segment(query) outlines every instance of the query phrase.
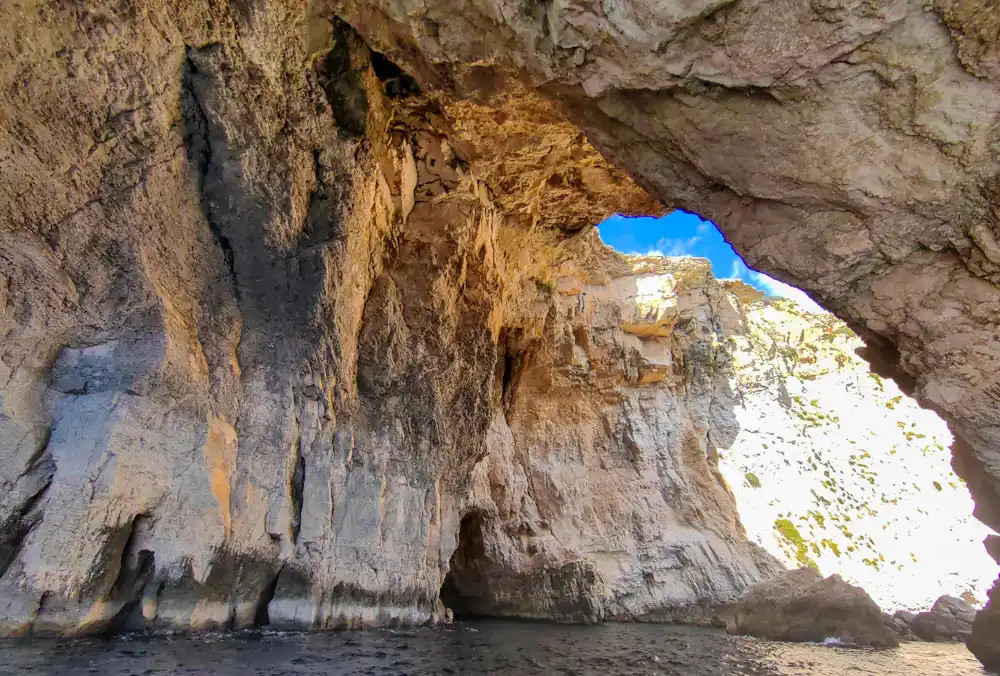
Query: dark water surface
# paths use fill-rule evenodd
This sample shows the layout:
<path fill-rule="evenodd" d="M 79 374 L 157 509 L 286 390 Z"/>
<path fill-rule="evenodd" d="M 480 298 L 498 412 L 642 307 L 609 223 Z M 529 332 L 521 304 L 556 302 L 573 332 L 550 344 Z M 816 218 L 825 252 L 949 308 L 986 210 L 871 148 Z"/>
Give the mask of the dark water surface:
<path fill-rule="evenodd" d="M 107 639 L 0 641 L 0 676 L 101 674 L 111 676 L 211 675 L 242 676 L 448 674 L 566 674 L 594 676 L 665 674 L 687 676 L 729 675 L 778 676 L 818 675 L 961 676 L 985 673 L 963 645 L 911 643 L 897 649 L 877 652 L 810 645 L 783 644 L 729 636 L 720 631 L 658 625 L 608 624 L 592 627 L 493 621 L 405 631 L 382 630 L 317 634 L 264 632 L 186 636 L 132 635 Z"/>

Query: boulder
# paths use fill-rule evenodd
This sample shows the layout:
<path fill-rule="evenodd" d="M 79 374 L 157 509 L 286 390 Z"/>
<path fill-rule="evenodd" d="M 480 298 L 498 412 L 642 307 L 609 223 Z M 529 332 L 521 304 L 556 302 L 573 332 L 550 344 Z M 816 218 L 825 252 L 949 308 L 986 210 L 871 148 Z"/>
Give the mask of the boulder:
<path fill-rule="evenodd" d="M 775 640 L 798 642 L 821 642 L 828 638 L 836 637 L 845 643 L 858 646 L 894 647 L 900 644 L 895 632 L 884 623 L 880 608 L 863 589 L 849 584 L 835 574 L 824 579 L 816 569 L 803 568 L 789 571 L 756 584 L 743 593 L 734 604 L 727 622 L 727 630 L 730 634 L 747 635 Z"/>
<path fill-rule="evenodd" d="M 910 624 L 909 618 L 915 618 L 915 615 L 906 611 L 898 611 L 892 615 L 882 612 L 883 622 L 901 641 L 911 641 L 920 640 L 913 633 Z"/>
<path fill-rule="evenodd" d="M 927 641 L 966 641 L 971 634 L 972 626 L 977 611 L 971 606 L 959 598 L 945 595 L 939 598 L 929 611 L 918 613 L 909 624 L 914 634 L 921 639 Z"/>

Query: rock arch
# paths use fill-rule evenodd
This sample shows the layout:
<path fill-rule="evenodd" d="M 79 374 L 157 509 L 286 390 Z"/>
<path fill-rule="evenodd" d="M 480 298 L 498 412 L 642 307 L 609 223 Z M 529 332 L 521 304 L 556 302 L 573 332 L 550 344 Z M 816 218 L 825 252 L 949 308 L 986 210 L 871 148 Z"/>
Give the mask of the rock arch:
<path fill-rule="evenodd" d="M 122 608 L 86 597 L 117 533 L 141 515 L 147 524 L 133 546 L 156 557 L 155 583 L 139 591 L 149 620 L 201 626 L 253 624 L 240 566 L 212 567 L 241 553 L 267 561 L 261 587 L 276 590 L 269 618 L 334 625 L 436 617 L 440 572 L 458 531 L 457 515 L 496 408 L 497 338 L 505 327 L 540 331 L 548 317 L 533 310 L 528 293 L 551 292 L 545 270 L 572 259 L 583 268 L 595 257 L 582 231 L 612 210 L 651 213 L 661 204 L 695 210 L 718 223 L 749 264 L 804 289 L 848 322 L 870 344 L 872 361 L 949 420 L 957 438 L 954 466 L 970 483 L 982 521 L 1000 528 L 1000 372 L 996 325 L 1000 266 L 998 25 L 986 1 L 767 2 L 628 3 L 602 13 L 581 4 L 434 2 L 417 9 L 391 0 L 299 3 L 264 1 L 135 5 L 18 7 L 0 31 L 6 116 L 0 139 L 0 179 L 7 206 L 0 228 L 2 461 L 4 552 L 5 630 L 108 622 Z M 172 606 L 160 592 L 182 582 L 206 603 Z M 995 643 L 980 642 L 976 653 L 990 665 L 1000 662 Z M 194 537 L 185 525 L 191 513 L 205 518 L 205 532 Z M 59 558 L 67 542 L 83 543 L 71 560 Z M 410 536 L 403 525 L 411 514 L 422 514 Z"/>
<path fill-rule="evenodd" d="M 347 3 L 341 10 L 366 38 L 409 64 L 424 80 L 467 97 L 477 90 L 463 77 L 467 63 L 487 63 L 499 70 L 514 69 L 555 100 L 601 152 L 665 203 L 711 217 L 749 264 L 809 292 L 866 339 L 871 364 L 948 420 L 956 436 L 953 466 L 967 480 L 977 504 L 976 516 L 994 529 L 1000 528 L 1000 473 L 995 470 L 1000 439 L 996 328 L 1000 255 L 1000 200 L 998 191 L 1000 74 L 998 22 L 987 2 L 942 0 L 930 6 L 904 1 L 864 5 L 845 3 L 746 3 L 708 0 L 690 5 L 636 3 L 604 13 L 574 5 L 522 5 L 518 12 L 455 1 L 410 14 L 394 1 Z M 466 32 L 444 19 L 445 13 L 465 17 L 480 28 Z M 973 649 L 995 665 L 1000 658 L 974 638 Z"/>

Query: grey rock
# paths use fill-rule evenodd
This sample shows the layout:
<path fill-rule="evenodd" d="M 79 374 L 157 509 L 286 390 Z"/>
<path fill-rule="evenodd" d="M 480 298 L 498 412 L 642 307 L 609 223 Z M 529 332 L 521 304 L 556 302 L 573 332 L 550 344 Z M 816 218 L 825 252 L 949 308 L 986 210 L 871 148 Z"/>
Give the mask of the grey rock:
<path fill-rule="evenodd" d="M 897 636 L 900 641 L 909 641 L 918 640 L 912 631 L 908 622 L 899 614 L 906 611 L 897 611 L 897 613 L 892 615 L 884 612 L 882 614 L 884 625 Z"/>
<path fill-rule="evenodd" d="M 976 614 L 975 609 L 961 599 L 945 595 L 939 598 L 929 611 L 919 613 L 908 623 L 914 633 L 924 641 L 966 641 L 971 634 Z"/>
<path fill-rule="evenodd" d="M 647 355 L 609 313 L 636 304 L 629 298 L 603 300 L 593 342 L 602 386 L 580 390 L 595 439 L 559 433 L 576 447 L 511 448 L 495 440 L 512 429 L 542 439 L 551 420 L 507 421 L 531 409 L 515 392 L 541 386 L 524 372 L 574 378 L 585 365 L 548 356 L 546 344 L 571 349 L 565 331 L 589 329 L 588 316 L 550 325 L 547 315 L 572 310 L 583 296 L 554 298 L 542 282 L 567 258 L 597 262 L 597 273 L 629 282 L 630 263 L 605 251 L 592 233 L 574 237 L 615 207 L 646 213 L 660 208 L 632 180 L 606 162 L 561 115 L 538 116 L 546 104 L 525 89 L 492 104 L 421 103 L 402 74 L 391 75 L 349 26 L 329 15 L 304 17 L 294 2 L 248 8 L 195 2 L 175 11 L 163 4 L 142 13 L 61 8 L 41 18 L 20 12 L 0 32 L 16 118 L 0 137 L 6 207 L 0 232 L 2 311 L 0 315 L 0 633 L 70 634 L 144 628 L 221 629 L 260 625 L 318 629 L 438 622 L 451 616 L 438 596 L 461 538 L 461 520 L 490 499 L 501 550 L 503 575 L 477 593 L 490 612 L 583 621 L 650 612 L 673 613 L 726 601 L 776 566 L 741 533 L 733 502 L 708 460 L 708 430 L 725 430 L 726 393 L 695 370 L 667 380 L 661 347 L 672 340 L 699 365 L 713 352 L 699 333 L 659 337 L 660 347 Z M 690 331 L 709 327 L 724 293 L 699 262 Z M 605 514 L 569 497 L 591 486 Z M 487 467 L 512 481 L 479 493 Z M 615 468 L 603 482 L 590 482 L 605 452 Z M 505 171 L 543 191 L 499 185 Z M 516 112 L 527 129 L 505 128 L 500 112 Z M 652 395 L 671 408 L 647 415 L 642 402 Z M 680 381 L 698 390 L 689 400 L 667 387 Z M 535 547 L 531 567 L 511 557 Z M 540 392 L 556 416 L 559 394 Z M 497 168 L 501 155 L 521 168 Z M 533 461 L 503 454 L 535 452 Z"/>
<path fill-rule="evenodd" d="M 823 642 L 830 637 L 851 645 L 879 647 L 894 647 L 898 645 L 896 633 L 886 624 L 881 610 L 863 590 L 847 583 L 834 574 L 824 579 L 814 568 L 803 568 L 786 572 L 758 583 L 743 593 L 735 603 L 727 618 L 727 631 L 732 634 L 749 635 L 774 640 L 798 642 Z"/>

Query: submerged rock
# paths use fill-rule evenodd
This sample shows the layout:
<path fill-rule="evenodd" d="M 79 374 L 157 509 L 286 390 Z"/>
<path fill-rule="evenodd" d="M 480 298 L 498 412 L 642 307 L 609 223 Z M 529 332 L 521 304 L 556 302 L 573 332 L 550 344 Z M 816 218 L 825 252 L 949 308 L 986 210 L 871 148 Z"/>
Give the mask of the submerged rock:
<path fill-rule="evenodd" d="M 797 642 L 822 642 L 830 638 L 838 638 L 843 644 L 878 647 L 896 647 L 899 642 L 897 637 L 885 624 L 881 610 L 863 589 L 848 584 L 835 574 L 824 579 L 814 568 L 801 568 L 784 573 L 756 584 L 739 597 L 731 611 L 727 623 L 727 631 L 732 634 L 748 635 L 775 640 Z"/>

